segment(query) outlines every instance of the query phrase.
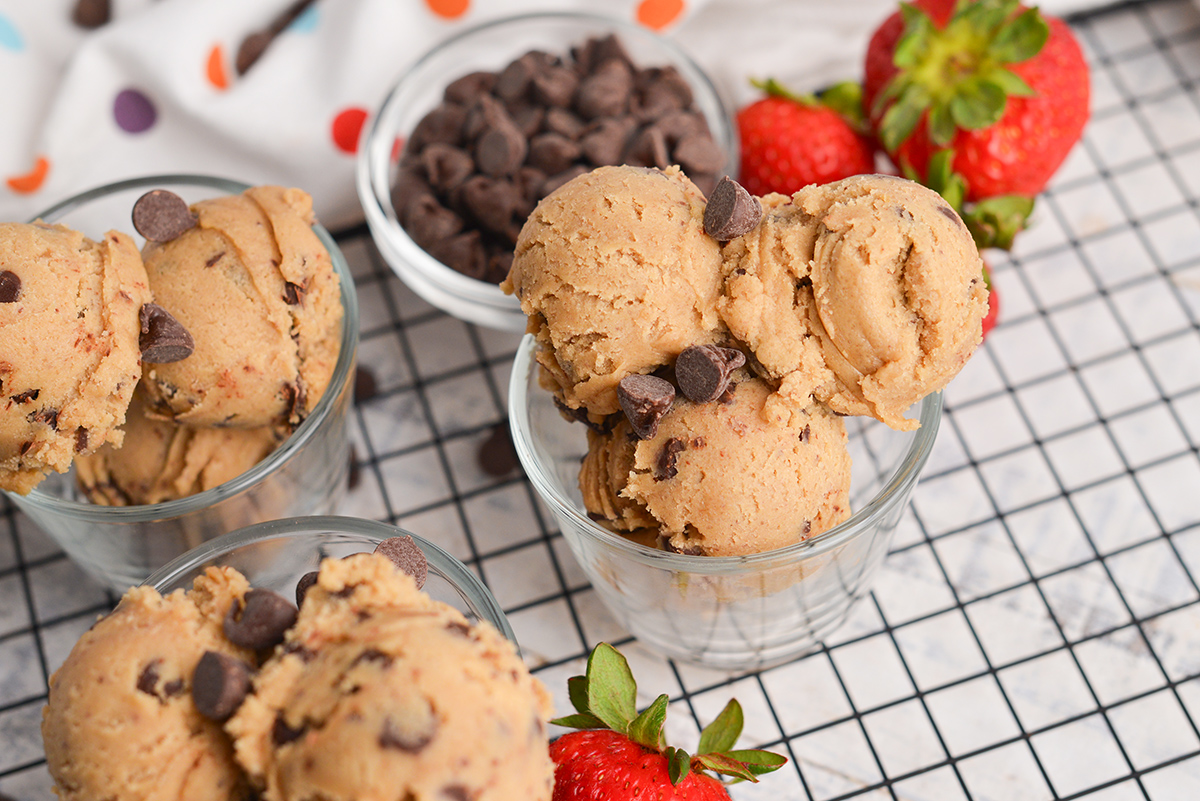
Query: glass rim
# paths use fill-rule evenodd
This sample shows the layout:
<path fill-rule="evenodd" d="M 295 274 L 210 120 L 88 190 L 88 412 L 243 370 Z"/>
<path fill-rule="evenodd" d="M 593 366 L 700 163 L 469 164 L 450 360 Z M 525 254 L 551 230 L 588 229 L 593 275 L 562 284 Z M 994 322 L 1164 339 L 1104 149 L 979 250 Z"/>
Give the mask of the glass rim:
<path fill-rule="evenodd" d="M 415 242 L 400 223 L 391 197 L 390 162 L 395 131 L 384 126 L 426 68 L 449 48 L 478 35 L 498 29 L 535 22 L 593 25 L 613 29 L 621 36 L 629 35 L 662 48 L 672 59 L 681 64 L 694 91 L 707 95 L 718 112 L 715 119 L 704 114 L 709 126 L 719 125 L 719 130 L 713 130 L 714 139 L 725 144 L 729 161 L 727 172 L 736 176 L 738 140 L 730 111 L 708 73 L 682 48 L 672 40 L 649 29 L 620 18 L 579 11 L 534 11 L 505 16 L 479 23 L 443 39 L 414 61 L 393 83 L 369 123 L 362 131 L 356 167 L 356 185 L 367 220 L 396 240 L 388 243 L 388 249 L 394 247 L 421 279 L 472 302 L 523 317 L 515 297 L 506 294 L 495 284 L 466 276 L 434 258 Z"/>
<path fill-rule="evenodd" d="M 347 385 L 356 357 L 359 337 L 358 304 L 354 281 L 344 255 L 330 233 L 318 222 L 312 228 L 328 251 L 338 278 L 343 312 L 339 353 L 328 387 L 313 410 L 279 447 L 242 474 L 213 488 L 185 497 L 157 503 L 126 506 L 107 506 L 62 498 L 34 488 L 26 495 L 4 491 L 6 496 L 15 503 L 82 520 L 114 524 L 144 522 L 173 518 L 236 496 L 262 480 L 304 447 L 315 434 L 318 426 L 328 415 L 340 392 L 333 389 Z M 120 192 L 174 184 L 216 189 L 231 194 L 239 194 L 253 185 L 218 177 L 190 174 L 162 174 L 123 180 L 95 187 L 62 200 L 31 219 L 52 222 L 91 201 Z"/>
<path fill-rule="evenodd" d="M 536 456 L 529 424 L 529 395 L 530 373 L 538 367 L 534 354 L 538 346 L 533 334 L 526 334 L 519 345 L 510 375 L 508 413 L 513 442 L 522 466 L 541 497 L 589 538 L 606 548 L 614 550 L 645 565 L 690 573 L 719 576 L 759 570 L 785 563 L 802 561 L 828 552 L 872 530 L 878 520 L 904 498 L 918 479 L 932 449 L 942 415 L 942 392 L 931 393 L 920 402 L 919 425 L 903 457 L 882 488 L 865 504 L 843 522 L 810 538 L 778 549 L 740 556 L 712 556 L 680 554 L 652 548 L 630 540 L 597 524 L 556 488 Z"/>
<path fill-rule="evenodd" d="M 284 518 L 250 525 L 207 541 L 171 560 L 148 576 L 141 584 L 159 591 L 179 581 L 180 577 L 214 562 L 224 555 L 245 546 L 276 539 L 287 540 L 298 539 L 306 535 L 326 533 L 356 535 L 376 543 L 390 537 L 411 536 L 423 552 L 432 571 L 445 578 L 465 595 L 487 621 L 497 628 L 505 638 L 516 644 L 515 634 L 502 608 L 480 577 L 468 569 L 462 562 L 436 543 L 398 526 L 370 519 L 333 515 Z"/>

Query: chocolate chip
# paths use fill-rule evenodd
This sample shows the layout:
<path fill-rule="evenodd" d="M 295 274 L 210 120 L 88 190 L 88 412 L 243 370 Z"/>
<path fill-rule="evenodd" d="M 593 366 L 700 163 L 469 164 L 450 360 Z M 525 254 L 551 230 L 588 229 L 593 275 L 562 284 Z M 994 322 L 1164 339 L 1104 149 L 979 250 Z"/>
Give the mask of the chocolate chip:
<path fill-rule="evenodd" d="M 631 133 L 635 127 L 634 121 L 626 117 L 597 120 L 579 141 L 583 155 L 589 163 L 595 166 L 607 166 L 619 164 Z"/>
<path fill-rule="evenodd" d="M 198 662 L 192 678 L 192 698 L 199 712 L 206 717 L 217 722 L 223 722 L 234 714 L 250 691 L 252 668 L 247 663 L 230 655 L 210 650 L 204 653 Z"/>
<path fill-rule="evenodd" d="M 571 140 L 576 140 L 581 136 L 586 126 L 585 122 L 568 109 L 555 107 L 547 110 L 543 122 L 544 129 L 548 132 L 558 133 Z"/>
<path fill-rule="evenodd" d="M 686 443 L 682 439 L 670 437 L 664 445 L 657 456 L 653 474 L 653 480 L 660 481 L 674 478 L 677 474 L 677 455 L 687 449 Z"/>
<path fill-rule="evenodd" d="M 296 588 L 296 601 L 297 607 L 302 606 L 304 598 L 311 587 L 316 584 L 318 577 L 318 571 L 312 571 L 303 575 L 298 581 Z"/>
<path fill-rule="evenodd" d="M 140 329 L 139 344 L 143 362 L 157 364 L 181 361 L 191 355 L 195 347 L 193 337 L 173 316 L 162 307 L 152 303 L 143 304 L 140 313 Z"/>
<path fill-rule="evenodd" d="M 462 144 L 464 137 L 464 127 L 468 113 L 466 104 L 452 103 L 445 103 L 434 108 L 418 122 L 410 136 L 408 146 L 411 152 L 416 152 L 428 144 L 438 142 L 456 146 Z"/>
<path fill-rule="evenodd" d="M 420 153 L 420 160 L 430 186 L 444 192 L 449 192 L 461 185 L 474 172 L 475 164 L 469 153 L 461 148 L 441 142 L 432 142 Z"/>
<path fill-rule="evenodd" d="M 5 270 L 0 272 L 0 303 L 15 303 L 19 298 L 21 293 L 22 283 L 20 277 L 12 271 Z"/>
<path fill-rule="evenodd" d="M 526 156 L 528 148 L 528 141 L 511 121 L 491 125 L 480 134 L 474 150 L 475 162 L 482 173 L 494 177 L 500 177 L 510 175 L 520 167 Z"/>
<path fill-rule="evenodd" d="M 447 102 L 467 106 L 473 103 L 479 96 L 492 90 L 498 78 L 497 73 L 486 71 L 476 71 L 463 76 L 451 82 L 444 91 L 443 98 Z"/>
<path fill-rule="evenodd" d="M 461 197 L 463 205 L 474 219 L 484 228 L 496 232 L 503 232 L 512 221 L 515 210 L 521 201 L 520 192 L 510 181 L 494 179 L 484 175 L 475 175 L 461 186 Z"/>
<path fill-rule="evenodd" d="M 254 650 L 270 648 L 282 642 L 286 631 L 296 622 L 297 608 L 279 594 L 267 589 L 256 588 L 248 591 L 241 602 L 233 606 L 225 618 L 223 627 L 226 637 L 237 646 Z"/>
<path fill-rule="evenodd" d="M 157 690 L 157 684 L 159 680 L 158 665 L 161 664 L 162 659 L 155 659 L 146 665 L 140 673 L 136 683 L 137 690 L 143 693 L 153 696 L 158 697 Z"/>
<path fill-rule="evenodd" d="M 72 21 L 79 27 L 91 30 L 101 27 L 109 22 L 111 18 L 111 7 L 110 0 L 78 0 L 72 12 Z"/>
<path fill-rule="evenodd" d="M 432 195 L 424 195 L 410 200 L 404 208 L 404 226 L 415 242 L 426 250 L 431 251 L 440 244 L 459 233 L 463 227 L 463 219 L 444 206 Z"/>
<path fill-rule="evenodd" d="M 410 535 L 386 538 L 377 545 L 374 552 L 385 556 L 391 560 L 399 570 L 411 576 L 415 581 L 418 588 L 423 587 L 427 577 L 428 566 L 426 556 Z"/>
<path fill-rule="evenodd" d="M 534 137 L 530 140 L 527 164 L 547 174 L 558 173 L 570 167 L 581 155 L 581 146 L 571 139 L 559 133 L 547 132 Z"/>
<path fill-rule="evenodd" d="M 446 801 L 472 801 L 477 796 L 470 792 L 465 786 L 459 785 L 448 785 L 439 790 L 440 797 Z"/>
<path fill-rule="evenodd" d="M 281 746 L 287 744 L 296 740 L 303 736 L 307 728 L 303 724 L 299 727 L 293 727 L 288 724 L 285 719 L 282 712 L 276 714 L 276 718 L 272 728 L 272 741 L 275 746 Z"/>
<path fill-rule="evenodd" d="M 374 648 L 368 648 L 362 652 L 351 661 L 351 667 L 363 663 L 376 663 L 384 670 L 393 663 L 394 659 L 391 655 Z"/>
<path fill-rule="evenodd" d="M 575 109 L 587 120 L 624 114 L 628 111 L 633 86 L 633 72 L 626 63 L 612 58 L 601 64 L 596 70 L 581 81 L 575 99 Z"/>
<path fill-rule="evenodd" d="M 259 59 L 270 45 L 274 37 L 268 31 L 256 31 L 246 36 L 242 41 L 238 49 L 235 59 L 235 68 L 239 76 L 245 74 Z"/>
<path fill-rule="evenodd" d="M 168 698 L 181 696 L 184 692 L 185 684 L 183 680 L 178 678 L 167 682 L 162 686 L 162 695 Z"/>
<path fill-rule="evenodd" d="M 738 183 L 726 176 L 717 184 L 708 200 L 704 216 L 704 229 L 708 235 L 719 241 L 727 241 L 747 233 L 757 226 L 762 216 L 761 203 Z"/>
<path fill-rule="evenodd" d="M 745 356 L 740 350 L 712 345 L 686 347 L 678 356 L 675 365 L 675 373 L 680 389 L 687 398 L 695 403 L 707 403 L 718 399 L 727 389 L 732 371 L 745 364 Z"/>
<path fill-rule="evenodd" d="M 373 398 L 377 395 L 377 380 L 372 370 L 365 366 L 359 365 L 356 369 L 354 385 L 354 396 L 356 402 L 364 401 Z"/>
<path fill-rule="evenodd" d="M 13 403 L 20 404 L 28 403 L 37 399 L 40 394 L 40 389 L 30 389 L 11 396 L 10 399 Z"/>
<path fill-rule="evenodd" d="M 238 51 L 235 61 L 235 67 L 239 75 L 245 74 L 261 56 L 273 40 L 281 33 L 304 12 L 314 0 L 298 0 L 274 18 L 268 27 L 259 31 L 249 34 L 243 41 Z"/>
<path fill-rule="evenodd" d="M 354 490 L 361 484 L 361 469 L 358 462 L 357 452 L 352 444 L 350 452 L 347 484 L 350 491 Z"/>
<path fill-rule="evenodd" d="M 565 107 L 570 104 L 579 84 L 579 76 L 571 69 L 561 66 L 554 66 L 532 76 L 532 94 L 535 100 L 552 107 Z"/>
<path fill-rule="evenodd" d="M 89 433 L 87 429 L 83 427 L 77 427 L 75 434 L 75 451 L 78 453 L 82 453 L 87 450 L 89 442 Z"/>
<path fill-rule="evenodd" d="M 197 218 L 182 198 L 169 190 L 158 189 L 145 193 L 135 202 L 132 212 L 133 227 L 146 239 L 153 242 L 169 242 L 197 225 Z"/>
<path fill-rule="evenodd" d="M 483 280 L 488 271 L 488 255 L 482 239 L 481 231 L 471 230 L 452 237 L 428 248 L 430 254 L 444 264 L 467 276 Z"/>
<path fill-rule="evenodd" d="M 806 444 L 810 442 L 811 433 L 811 429 L 809 425 L 805 425 L 804 429 L 800 432 L 799 438 L 801 442 Z"/>
<path fill-rule="evenodd" d="M 482 471 L 490 476 L 501 477 L 508 475 L 520 465 L 511 437 L 508 421 L 494 425 L 489 435 L 480 446 L 477 455 L 477 463 Z"/>
<path fill-rule="evenodd" d="M 436 719 L 431 714 L 428 720 L 420 722 L 415 726 L 403 724 L 390 717 L 386 718 L 378 739 L 379 745 L 383 748 L 399 750 L 410 753 L 418 752 L 427 746 L 433 739 L 436 733 L 437 725 Z"/>
<path fill-rule="evenodd" d="M 303 286 L 295 284 L 286 280 L 283 295 L 284 302 L 289 305 L 301 305 L 305 294 L 305 290 Z"/>
<path fill-rule="evenodd" d="M 629 144 L 623 159 L 626 163 L 636 166 L 653 167 L 664 170 L 669 164 L 669 155 L 665 136 L 661 130 L 654 126 L 649 126 L 642 129 Z"/>
<path fill-rule="evenodd" d="M 663 416 L 671 409 L 675 396 L 675 388 L 670 382 L 652 375 L 632 374 L 620 379 L 617 390 L 618 400 L 630 423 L 635 434 L 641 439 L 648 439 L 653 437 Z"/>
<path fill-rule="evenodd" d="M 725 166 L 726 157 L 724 152 L 706 132 L 699 134 L 690 134 L 679 140 L 672 152 L 672 160 L 680 165 L 688 174 L 697 173 L 714 173 Z"/>

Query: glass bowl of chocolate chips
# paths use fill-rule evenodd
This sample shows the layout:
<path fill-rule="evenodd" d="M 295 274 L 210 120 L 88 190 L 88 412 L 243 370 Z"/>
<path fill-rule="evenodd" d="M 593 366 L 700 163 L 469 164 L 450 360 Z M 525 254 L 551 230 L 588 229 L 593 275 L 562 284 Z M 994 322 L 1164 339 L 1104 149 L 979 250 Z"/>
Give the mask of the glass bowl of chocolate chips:
<path fill-rule="evenodd" d="M 526 319 L 516 300 L 498 287 L 507 275 L 520 228 L 539 200 L 575 176 L 602 165 L 680 166 L 707 194 L 722 176 L 736 171 L 738 142 L 732 116 L 705 72 L 676 44 L 646 28 L 616 19 L 577 13 L 536 13 L 499 19 L 452 36 L 424 55 L 395 83 L 365 133 L 357 164 L 357 187 L 369 227 L 383 257 L 410 289 L 429 303 L 465 321 L 501 330 L 524 331 Z"/>

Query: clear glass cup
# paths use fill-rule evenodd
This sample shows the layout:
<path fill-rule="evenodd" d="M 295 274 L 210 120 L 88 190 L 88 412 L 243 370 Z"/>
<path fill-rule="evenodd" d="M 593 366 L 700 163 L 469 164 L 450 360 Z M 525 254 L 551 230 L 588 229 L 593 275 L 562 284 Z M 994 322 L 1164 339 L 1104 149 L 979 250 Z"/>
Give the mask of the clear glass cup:
<path fill-rule="evenodd" d="M 482 581 L 460 561 L 432 542 L 394 526 L 370 520 L 336 516 L 310 516 L 271 521 L 250 526 L 209 541 L 163 565 L 143 582 L 165 595 L 176 589 L 190 589 L 195 578 L 210 566 L 230 566 L 242 573 L 253 587 L 273 590 L 288 598 L 294 597 L 297 583 L 303 575 L 316 569 L 323 558 L 338 558 L 361 552 L 372 552 L 380 541 L 392 537 L 411 536 L 428 560 L 428 575 L 423 589 L 430 597 L 460 610 L 471 623 L 487 621 L 515 645 L 515 635 L 502 609 Z"/>
<path fill-rule="evenodd" d="M 930 395 L 918 405 L 920 428 L 912 432 L 899 432 L 869 418 L 845 417 L 852 459 L 851 517 L 832 529 L 785 548 L 746 556 L 709 557 L 678 554 L 649 548 L 609 531 L 588 518 L 577 481 L 581 460 L 587 449 L 584 426 L 566 420 L 554 403 L 552 394 L 539 386 L 535 339 L 527 334 L 518 351 L 511 376 L 508 407 L 513 440 L 521 463 L 536 489 L 555 517 L 565 539 L 598 595 L 620 624 L 647 646 L 673 659 L 713 668 L 740 671 L 761 669 L 793 659 L 813 650 L 847 618 L 854 603 L 867 594 L 934 441 L 941 417 L 941 393 Z"/>
<path fill-rule="evenodd" d="M 340 282 L 344 313 L 339 356 L 328 388 L 308 418 L 276 450 L 243 474 L 214 488 L 185 498 L 155 504 L 120 507 L 92 505 L 79 491 L 73 469 L 65 474 L 52 474 L 26 496 L 6 492 L 6 497 L 61 546 L 65 553 L 98 581 L 120 592 L 143 581 L 156 568 L 210 539 L 253 523 L 287 517 L 334 513 L 346 491 L 349 469 L 348 412 L 351 406 L 358 339 L 358 306 L 353 280 L 341 251 L 326 230 L 317 225 L 316 232 L 329 251 Z M 248 185 L 206 176 L 166 175 L 126 180 L 91 190 L 55 205 L 37 217 L 46 221 L 65 224 L 95 239 L 111 228 L 127 232 L 139 242 L 129 220 L 134 201 L 150 189 L 169 189 L 192 203 L 206 198 L 242 192 Z"/>
<path fill-rule="evenodd" d="M 399 223 L 391 195 L 398 159 L 397 142 L 404 142 L 417 123 L 442 100 L 442 92 L 450 82 L 475 70 L 500 70 L 512 60 L 532 49 L 565 54 L 570 47 L 584 42 L 587 38 L 615 33 L 639 67 L 674 66 L 692 88 L 697 109 L 703 113 L 714 139 L 727 155 L 727 171 L 735 175 L 738 164 L 738 138 L 732 118 L 709 76 L 672 41 L 644 27 L 615 18 L 568 12 L 541 12 L 503 18 L 460 32 L 434 47 L 398 79 L 364 132 L 356 166 L 358 191 L 368 225 L 382 256 L 407 286 L 428 302 L 465 321 L 500 330 L 523 332 L 527 321 L 516 298 L 503 293 L 496 284 L 468 277 L 441 263 L 418 246 Z"/>

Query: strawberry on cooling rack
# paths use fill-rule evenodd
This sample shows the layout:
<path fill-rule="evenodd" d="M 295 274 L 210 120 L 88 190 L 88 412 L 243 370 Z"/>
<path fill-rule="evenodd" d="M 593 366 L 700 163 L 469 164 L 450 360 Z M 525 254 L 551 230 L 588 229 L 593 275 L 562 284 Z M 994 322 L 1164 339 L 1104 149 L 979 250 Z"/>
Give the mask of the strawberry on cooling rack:
<path fill-rule="evenodd" d="M 1089 70 L 1079 45 L 1065 22 L 1011 0 L 918 0 L 903 4 L 874 31 L 864 59 L 863 103 L 873 131 L 893 162 L 906 174 L 942 192 L 957 209 L 972 203 L 963 216 L 982 246 L 1008 246 L 1032 209 L 1033 197 L 1042 190 L 1079 139 L 1089 115 Z"/>
<path fill-rule="evenodd" d="M 853 83 L 840 84 L 817 96 L 792 94 L 774 80 L 754 83 L 767 95 L 743 108 L 736 114 L 742 153 L 738 181 L 752 194 L 761 196 L 773 192 L 791 194 L 810 184 L 830 182 L 858 174 L 875 172 L 874 148 L 871 142 L 859 129 L 854 112 L 861 116 L 861 89 Z"/>
<path fill-rule="evenodd" d="M 577 713 L 551 721 L 555 724 L 583 730 L 566 733 L 551 743 L 550 754 L 556 766 L 553 801 L 726 801 L 730 798 L 722 783 L 707 772 L 757 782 L 757 776 L 777 769 L 787 762 L 784 756 L 761 750 L 732 750 L 743 726 L 743 714 L 736 700 L 731 700 L 717 718 L 702 731 L 696 756 L 664 744 L 663 728 L 669 699 L 664 693 L 640 714 L 636 709 L 636 684 L 625 658 L 612 646 L 602 642 L 590 653 L 585 676 L 575 676 L 568 681 L 569 698 Z"/>

